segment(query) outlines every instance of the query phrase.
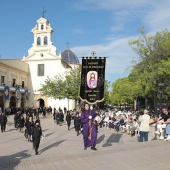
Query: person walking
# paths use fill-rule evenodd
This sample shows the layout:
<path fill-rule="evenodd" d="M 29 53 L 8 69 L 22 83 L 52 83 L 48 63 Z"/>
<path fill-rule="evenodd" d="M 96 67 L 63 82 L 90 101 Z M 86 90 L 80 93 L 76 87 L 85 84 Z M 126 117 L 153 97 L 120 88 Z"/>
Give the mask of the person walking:
<path fill-rule="evenodd" d="M 139 119 L 138 119 L 140 123 L 140 128 L 139 126 L 140 132 L 140 137 L 139 142 L 148 141 L 149 126 L 150 116 L 148 115 L 148 111 L 146 108 L 144 111 L 144 114 L 139 116 Z"/>
<path fill-rule="evenodd" d="M 14 122 L 15 128 L 17 128 L 18 131 L 18 125 L 19 127 L 18 123 L 21 115 L 19 110 L 17 113 L 16 111 L 14 118 Z"/>
<path fill-rule="evenodd" d="M 28 138 L 28 142 L 31 141 L 31 136 L 33 132 L 34 126 L 34 122 L 32 118 L 33 117 L 29 117 L 29 121 L 27 123 L 27 130 Z"/>
<path fill-rule="evenodd" d="M 35 151 L 35 155 L 38 155 L 38 152 L 40 141 L 42 134 L 42 129 L 40 125 L 40 120 L 36 120 L 35 123 L 35 125 L 33 129 L 32 133 L 33 147 Z"/>
<path fill-rule="evenodd" d="M 44 107 L 43 110 L 43 118 L 46 118 L 46 107 Z"/>
<path fill-rule="evenodd" d="M 2 113 L 2 116 L 0 118 L 1 128 L 1 132 L 5 132 L 7 120 L 7 115 L 6 117 L 5 113 Z"/>
<path fill-rule="evenodd" d="M 81 114 L 81 121 L 83 125 L 83 132 L 82 130 L 83 135 L 84 145 L 84 150 L 88 149 L 87 148 L 87 147 L 91 147 L 92 150 L 97 150 L 95 146 L 96 146 L 97 136 L 97 130 L 96 125 L 94 120 L 97 115 L 95 111 L 94 111 L 92 107 L 90 110 L 90 107 L 88 103 L 85 103 L 84 109 L 83 110 Z"/>
<path fill-rule="evenodd" d="M 69 111 L 67 111 L 66 120 L 68 128 L 68 130 L 69 130 L 71 123 L 71 116 Z"/>
<path fill-rule="evenodd" d="M 18 121 L 19 121 L 19 132 L 23 133 L 23 129 L 25 125 L 25 119 L 22 113 L 21 116 Z"/>
<path fill-rule="evenodd" d="M 64 120 L 62 119 L 64 119 L 64 115 L 62 111 L 63 110 L 60 110 L 59 115 L 59 124 L 61 127 Z"/>
<path fill-rule="evenodd" d="M 74 120 L 75 131 L 77 132 L 77 136 L 80 135 L 81 124 L 81 120 L 78 112 L 77 112 L 75 117 Z"/>
<path fill-rule="evenodd" d="M 58 126 L 60 122 L 60 113 L 57 111 L 55 115 L 56 123 Z"/>

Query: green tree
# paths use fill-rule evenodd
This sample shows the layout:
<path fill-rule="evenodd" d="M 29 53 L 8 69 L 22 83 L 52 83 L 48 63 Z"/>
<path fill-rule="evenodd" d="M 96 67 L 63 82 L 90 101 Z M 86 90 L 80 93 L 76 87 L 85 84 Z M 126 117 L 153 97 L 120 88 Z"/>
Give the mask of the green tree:
<path fill-rule="evenodd" d="M 105 87 L 104 91 L 105 89 L 104 96 L 104 102 L 102 103 L 106 104 L 104 103 L 109 104 L 111 100 L 110 98 L 110 96 L 111 98 L 109 89 L 110 87 L 110 82 L 107 80 L 105 80 Z"/>
<path fill-rule="evenodd" d="M 47 78 L 44 84 L 41 84 L 41 88 L 38 90 L 42 93 L 41 94 L 49 97 L 53 97 L 55 99 L 62 99 L 66 98 L 71 99 L 78 99 L 78 95 L 80 82 L 80 71 L 77 67 L 77 69 L 72 69 L 69 73 L 67 72 L 64 74 L 60 74 L 56 75 L 53 79 L 48 77 Z"/>
<path fill-rule="evenodd" d="M 79 93 L 80 81 L 81 74 L 80 76 L 80 69 L 78 68 L 76 69 L 71 70 L 71 72 L 67 73 L 64 80 L 64 83 L 65 87 L 64 85 L 65 89 L 64 87 L 65 91 L 65 98 L 72 99 L 76 99 L 76 101 L 79 97 Z"/>
<path fill-rule="evenodd" d="M 166 29 L 151 36 L 147 36 L 144 30 L 144 28 L 140 29 L 141 36 L 135 40 L 130 40 L 129 43 L 132 48 L 136 53 L 138 55 L 139 59 L 138 63 L 134 65 L 130 75 L 131 79 L 137 79 L 136 82 L 141 82 L 140 84 L 142 93 L 145 98 L 150 98 L 152 104 L 155 96 L 154 94 L 158 92 L 159 90 L 158 84 L 161 82 L 165 85 L 163 89 L 162 90 L 166 91 L 166 95 L 170 95 L 170 87 L 169 89 L 170 80 L 169 82 L 170 76 L 170 32 Z"/>
<path fill-rule="evenodd" d="M 158 89 L 157 84 L 160 82 L 164 82 L 167 86 L 169 82 L 166 81 L 164 76 L 162 74 L 162 67 L 165 67 L 161 64 L 169 62 L 170 50 L 170 32 L 166 29 L 160 32 L 157 32 L 155 35 L 151 36 L 147 36 L 144 30 L 144 28 L 140 29 L 141 36 L 135 40 L 130 40 L 129 43 L 132 48 L 137 54 L 139 57 L 139 62 L 136 66 L 135 64 L 135 69 L 137 70 L 139 78 L 142 80 L 143 85 L 145 92 L 145 94 L 152 95 L 154 91 Z M 169 73 L 165 75 L 169 78 Z M 168 64 L 165 66 L 169 66 Z"/>

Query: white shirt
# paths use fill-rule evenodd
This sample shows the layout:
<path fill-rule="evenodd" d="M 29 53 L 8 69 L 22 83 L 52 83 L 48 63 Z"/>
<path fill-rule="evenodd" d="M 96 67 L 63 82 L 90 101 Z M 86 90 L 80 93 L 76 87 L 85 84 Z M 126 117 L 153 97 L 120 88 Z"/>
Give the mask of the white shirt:
<path fill-rule="evenodd" d="M 147 132 L 149 132 L 149 126 L 150 116 L 147 114 L 143 114 L 145 115 L 141 115 L 139 118 L 140 126 L 140 131 Z"/>

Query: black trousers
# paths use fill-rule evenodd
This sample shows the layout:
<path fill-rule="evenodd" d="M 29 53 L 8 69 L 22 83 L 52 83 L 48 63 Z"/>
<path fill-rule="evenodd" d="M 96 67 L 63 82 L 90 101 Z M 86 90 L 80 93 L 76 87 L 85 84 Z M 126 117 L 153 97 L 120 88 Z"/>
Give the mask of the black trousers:
<path fill-rule="evenodd" d="M 4 132 L 6 128 L 6 124 L 1 124 L 1 131 Z"/>
<path fill-rule="evenodd" d="M 35 151 L 35 153 L 38 153 L 39 146 L 40 142 L 40 138 L 35 138 L 33 142 L 33 147 Z"/>
<path fill-rule="evenodd" d="M 15 128 L 18 128 L 17 125 L 18 127 L 17 123 L 19 122 L 15 121 Z"/>

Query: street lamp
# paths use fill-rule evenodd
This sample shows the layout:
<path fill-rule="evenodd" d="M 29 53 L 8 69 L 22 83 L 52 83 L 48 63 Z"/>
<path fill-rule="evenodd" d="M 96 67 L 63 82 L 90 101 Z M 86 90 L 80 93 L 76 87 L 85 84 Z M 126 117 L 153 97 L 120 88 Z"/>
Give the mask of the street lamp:
<path fill-rule="evenodd" d="M 160 91 L 160 103 L 161 105 L 160 106 L 162 110 L 162 93 L 164 92 Z M 157 84 L 159 85 L 157 86 L 163 88 L 164 87 L 164 83 L 159 82 L 161 83 Z"/>

